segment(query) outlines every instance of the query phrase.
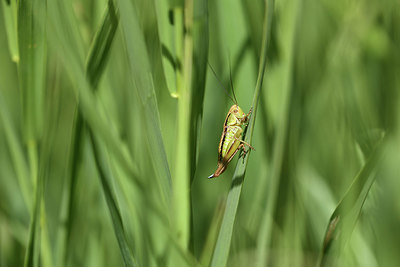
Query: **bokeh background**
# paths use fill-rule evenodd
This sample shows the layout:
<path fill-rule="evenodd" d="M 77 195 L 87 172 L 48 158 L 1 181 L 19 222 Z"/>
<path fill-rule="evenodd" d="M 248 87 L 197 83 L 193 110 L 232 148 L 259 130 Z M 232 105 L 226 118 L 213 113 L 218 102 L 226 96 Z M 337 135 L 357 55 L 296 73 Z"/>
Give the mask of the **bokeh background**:
<path fill-rule="evenodd" d="M 224 174 L 215 179 L 207 179 L 217 166 L 217 150 L 226 114 L 232 103 L 225 90 L 230 91 L 230 69 L 238 103 L 246 113 L 251 110 L 264 36 L 268 32 L 267 64 L 251 143 L 257 150 L 250 153 L 238 209 L 235 213 L 232 240 L 226 244 L 230 252 L 226 266 L 315 266 L 327 255 L 321 264 L 343 266 L 398 266 L 400 262 L 400 157 L 399 153 L 400 137 L 400 2 L 396 0 L 282 0 L 268 1 L 267 7 L 273 9 L 271 29 L 267 31 L 264 25 L 266 2 L 259 0 L 182 1 L 152 0 L 94 0 L 30 1 L 1 0 L 0 8 L 0 266 L 135 266 L 207 266 L 211 264 L 238 156 L 233 160 Z M 326 229 L 331 246 L 323 251 Z M 216 70 L 217 78 L 211 71 L 209 64 Z"/>

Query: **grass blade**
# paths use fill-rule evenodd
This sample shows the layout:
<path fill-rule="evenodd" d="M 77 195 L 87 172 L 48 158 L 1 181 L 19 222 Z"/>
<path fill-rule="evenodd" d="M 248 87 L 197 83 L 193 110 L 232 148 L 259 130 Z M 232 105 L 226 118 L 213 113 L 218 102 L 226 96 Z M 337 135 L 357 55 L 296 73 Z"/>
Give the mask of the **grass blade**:
<path fill-rule="evenodd" d="M 286 58 L 286 63 L 284 76 L 285 78 L 285 82 L 283 86 L 284 90 L 284 98 L 281 113 L 281 119 L 277 131 L 277 139 L 274 145 L 272 166 L 268 191 L 267 204 L 262 215 L 257 242 L 257 254 L 258 266 L 266 266 L 268 263 L 269 253 L 267 249 L 268 244 L 271 239 L 272 223 L 272 217 L 275 210 L 277 194 L 281 172 L 286 140 L 289 121 L 289 112 L 292 86 L 292 79 L 294 55 L 294 48 L 296 33 L 296 27 L 298 20 L 301 1 L 297 1 L 290 11 L 289 15 L 290 21 L 290 26 L 288 34 L 287 44 L 285 48 Z"/>
<path fill-rule="evenodd" d="M 220 228 L 222 221 L 224 213 L 226 202 L 225 204 L 225 200 L 219 202 L 214 213 L 214 215 L 210 225 L 211 225 L 207 235 L 207 238 L 200 258 L 200 262 L 202 266 L 210 266 L 210 265 L 217 240 L 218 236 L 218 231 Z"/>
<path fill-rule="evenodd" d="M 53 34 L 50 40 L 52 45 L 58 49 L 60 58 L 68 74 L 78 90 L 79 98 L 79 107 L 88 126 L 97 133 L 100 138 L 107 144 L 110 151 L 123 168 L 131 177 L 136 184 L 140 186 L 142 184 L 138 172 L 138 168 L 131 155 L 126 145 L 121 139 L 112 123 L 108 121 L 103 117 L 98 114 L 102 114 L 100 105 L 97 101 L 85 74 L 86 73 L 81 56 L 82 49 L 74 49 L 79 46 L 79 35 L 73 27 L 74 21 L 67 16 L 73 11 L 64 12 L 70 8 L 61 2 L 49 2 L 49 10 L 51 7 L 51 12 L 49 12 L 50 21 L 49 25 Z M 68 33 L 70 38 L 66 38 L 66 33 Z"/>
<path fill-rule="evenodd" d="M 0 120 L 3 124 L 6 138 L 9 148 L 17 177 L 20 189 L 22 193 L 27 210 L 31 210 L 32 207 L 30 205 L 32 198 L 32 194 L 31 190 L 33 185 L 29 179 L 29 172 L 28 167 L 23 150 L 22 143 L 16 137 L 18 136 L 15 129 L 10 120 L 9 114 L 6 102 L 3 100 L 3 96 L 0 91 Z"/>
<path fill-rule="evenodd" d="M 327 227 L 321 252 L 320 262 L 320 266 L 333 266 L 337 264 L 338 252 L 339 254 L 342 247 L 350 237 L 353 230 L 358 219 L 370 189 L 376 178 L 376 167 L 382 155 L 384 143 L 384 138 L 382 134 L 380 141 L 378 140 L 373 151 L 365 164 L 353 181 L 351 185 L 331 216 Z"/>
<path fill-rule="evenodd" d="M 11 57 L 14 62 L 18 62 L 19 60 L 18 42 L 17 31 L 17 1 L 2 1 L 5 24 L 7 35 L 9 49 Z"/>
<path fill-rule="evenodd" d="M 137 266 L 131 251 L 128 244 L 124 229 L 121 215 L 119 210 L 117 201 L 112 189 L 110 181 L 108 177 L 112 175 L 103 168 L 108 165 L 105 160 L 101 160 L 101 153 L 95 140 L 94 134 L 90 132 L 90 137 L 91 143 L 93 150 L 94 157 L 97 168 L 101 181 L 102 186 L 111 217 L 113 224 L 114 230 L 123 258 L 125 266 L 130 267 Z"/>
<path fill-rule="evenodd" d="M 234 223 L 239 200 L 248 161 L 248 156 L 246 156 L 243 161 L 239 159 L 232 179 L 232 183 L 227 200 L 227 204 L 225 212 L 211 264 L 211 266 L 226 266 L 228 259 L 230 248 Z M 263 36 L 263 40 L 261 48 L 261 59 L 259 67 L 257 82 L 252 105 L 254 111 L 248 126 L 249 131 L 245 137 L 245 141 L 250 144 L 252 138 L 259 97 L 261 91 L 267 59 L 267 49 L 270 36 L 272 19 L 274 7 L 274 0 L 266 1 L 266 13 L 264 19 Z"/>
<path fill-rule="evenodd" d="M 19 75 L 22 92 L 22 100 L 23 116 L 25 131 L 25 138 L 28 143 L 34 142 L 40 134 L 40 130 L 42 127 L 43 109 L 44 78 L 46 62 L 46 31 L 45 27 L 46 17 L 46 1 L 32 1 L 20 0 L 18 6 L 18 43 L 20 59 L 18 66 L 19 68 Z M 40 16 L 33 15 L 40 12 Z"/>
<path fill-rule="evenodd" d="M 118 25 L 118 19 L 116 11 L 114 6 L 113 1 L 108 1 L 108 7 L 106 11 L 102 20 L 102 23 L 99 29 L 96 33 L 89 52 L 87 64 L 86 69 L 87 76 L 91 85 L 93 89 L 96 89 L 99 81 L 102 75 L 108 59 L 112 43 L 113 42 Z"/>
<path fill-rule="evenodd" d="M 137 16 L 137 12 L 133 7 L 131 2 L 127 0 L 119 0 L 119 6 L 122 30 L 125 40 L 127 53 L 130 69 L 131 76 L 136 88 L 139 97 L 140 109 L 143 110 L 144 124 L 146 135 L 146 143 L 151 154 L 152 163 L 158 183 L 160 183 L 162 199 L 168 207 L 171 203 L 171 176 L 161 133 L 158 108 L 157 104 L 151 67 L 145 42 L 142 31 L 140 28 Z"/>
<path fill-rule="evenodd" d="M 71 229 L 72 209 L 74 198 L 74 186 L 76 182 L 76 178 L 81 161 L 83 152 L 82 148 L 84 136 L 84 131 L 85 125 L 81 113 L 78 109 L 74 125 L 74 133 L 72 139 L 72 148 L 69 161 L 71 165 L 65 187 L 63 202 L 60 214 L 60 222 L 67 222 L 60 226 L 58 234 L 58 258 L 57 262 L 59 267 L 66 264 L 68 256 L 67 251 L 69 247 L 69 233 Z M 109 0 L 108 6 L 102 20 L 102 24 L 96 33 L 89 52 L 86 68 L 87 77 L 94 91 L 96 88 L 105 68 L 111 47 L 118 25 L 118 20 L 115 8 L 113 2 Z M 110 210 L 115 207 L 115 202 L 113 196 L 106 196 L 111 215 L 120 213 Z M 115 228 L 118 241 L 120 241 L 118 229 L 118 224 Z M 120 244 L 121 252 L 127 251 L 123 244 Z M 106 176 L 104 171 L 99 170 L 100 175 Z M 105 194 L 110 191 L 103 188 Z M 103 186 L 108 183 L 101 182 Z M 95 154 L 96 162 L 99 162 Z M 118 222 L 118 220 L 112 220 L 114 221 Z"/>
<path fill-rule="evenodd" d="M 176 172 L 174 178 L 174 208 L 175 212 L 174 216 L 175 220 L 174 224 L 176 233 L 179 238 L 182 247 L 187 247 L 189 242 L 190 222 L 190 195 L 188 190 L 193 179 L 196 167 L 196 161 L 199 125 L 201 121 L 202 115 L 205 84 L 205 77 L 207 66 L 208 44 L 208 26 L 207 1 L 186 1 L 184 28 L 192 34 L 184 34 L 183 82 L 178 84 L 178 136 L 176 146 Z"/>
<path fill-rule="evenodd" d="M 123 225 L 122 218 L 117 201 L 112 189 L 110 174 L 104 168 L 109 165 L 106 161 L 101 159 L 101 155 L 99 145 L 95 140 L 95 137 L 92 130 L 89 128 L 89 136 L 97 169 L 112 221 L 114 230 L 125 265 L 126 267 L 137 266 L 136 262 L 129 247 Z M 108 1 L 108 8 L 102 24 L 94 39 L 88 58 L 88 62 L 86 68 L 86 73 L 92 89 L 96 89 L 99 80 L 102 74 L 109 55 L 109 51 L 118 25 L 118 20 L 115 8 L 112 0 Z"/>

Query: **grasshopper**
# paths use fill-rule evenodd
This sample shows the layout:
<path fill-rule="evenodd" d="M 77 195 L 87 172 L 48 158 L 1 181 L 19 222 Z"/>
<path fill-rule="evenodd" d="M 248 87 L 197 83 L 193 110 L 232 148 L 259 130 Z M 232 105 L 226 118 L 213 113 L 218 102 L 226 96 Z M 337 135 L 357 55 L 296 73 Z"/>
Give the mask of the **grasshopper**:
<path fill-rule="evenodd" d="M 218 166 L 215 172 L 207 178 L 212 178 L 217 177 L 223 173 L 232 159 L 241 148 L 243 148 L 243 157 L 248 151 L 244 150 L 246 145 L 251 149 L 255 150 L 251 145 L 242 140 L 243 131 L 243 127 L 248 124 L 249 118 L 252 112 L 252 108 L 247 115 L 239 106 L 238 106 L 234 92 L 233 88 L 232 79 L 231 80 L 231 86 L 233 94 L 235 101 L 228 95 L 234 103 L 229 110 L 225 120 L 223 130 L 220 141 L 218 151 Z M 211 68 L 216 76 L 215 72 L 210 65 Z"/>

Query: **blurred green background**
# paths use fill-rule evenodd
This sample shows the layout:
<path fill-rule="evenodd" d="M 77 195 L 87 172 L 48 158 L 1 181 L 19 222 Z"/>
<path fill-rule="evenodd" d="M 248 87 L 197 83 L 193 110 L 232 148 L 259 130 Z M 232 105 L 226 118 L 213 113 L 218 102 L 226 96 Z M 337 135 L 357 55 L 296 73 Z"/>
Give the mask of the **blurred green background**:
<path fill-rule="evenodd" d="M 369 0 L 278 0 L 265 2 L 260 0 L 150 0 L 95 0 L 50 1 L 2 0 L 0 8 L 0 266 L 209 266 L 214 258 L 222 257 L 228 266 L 360 266 L 398 266 L 400 262 L 400 178 L 400 131 L 400 2 L 396 0 L 373 1 Z M 232 104 L 218 80 L 228 89 L 230 69 L 238 103 L 246 113 L 250 110 L 262 55 L 261 48 L 268 43 L 267 62 L 251 144 L 257 149 L 250 153 L 238 209 L 230 219 L 234 225 L 231 242 L 224 242 L 228 236 L 218 236 L 238 156 L 231 163 L 223 175 L 212 180 L 206 179 L 217 167 L 217 150 L 226 114 Z M 217 238 L 231 252 L 226 257 L 213 253 Z M 268 8 L 274 11 L 270 31 L 263 25 Z M 216 70 L 218 78 L 213 75 L 208 63 Z"/>

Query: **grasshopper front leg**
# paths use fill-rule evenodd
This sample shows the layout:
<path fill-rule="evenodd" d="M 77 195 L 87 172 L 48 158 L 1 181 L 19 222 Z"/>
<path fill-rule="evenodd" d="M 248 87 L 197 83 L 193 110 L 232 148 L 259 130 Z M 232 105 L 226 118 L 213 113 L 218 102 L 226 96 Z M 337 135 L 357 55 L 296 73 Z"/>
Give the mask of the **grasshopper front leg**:
<path fill-rule="evenodd" d="M 252 112 L 253 108 L 251 108 L 244 118 L 243 123 L 247 125 L 248 123 L 249 118 Z"/>

